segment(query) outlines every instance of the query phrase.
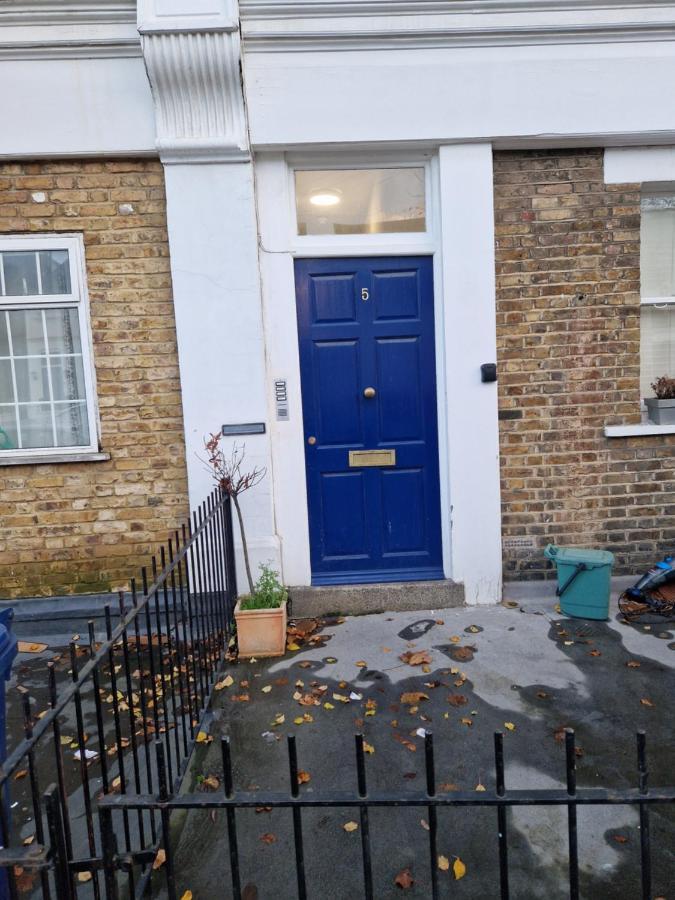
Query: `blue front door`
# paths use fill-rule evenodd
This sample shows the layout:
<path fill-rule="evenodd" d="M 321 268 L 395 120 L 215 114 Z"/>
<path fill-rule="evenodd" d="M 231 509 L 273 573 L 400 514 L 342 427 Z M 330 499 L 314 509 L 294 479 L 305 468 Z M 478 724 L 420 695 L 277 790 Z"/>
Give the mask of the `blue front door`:
<path fill-rule="evenodd" d="M 312 583 L 323 584 L 432 579 L 443 577 L 440 517 L 438 444 L 436 401 L 432 260 L 428 257 L 297 260 L 295 264 L 312 571 Z"/>

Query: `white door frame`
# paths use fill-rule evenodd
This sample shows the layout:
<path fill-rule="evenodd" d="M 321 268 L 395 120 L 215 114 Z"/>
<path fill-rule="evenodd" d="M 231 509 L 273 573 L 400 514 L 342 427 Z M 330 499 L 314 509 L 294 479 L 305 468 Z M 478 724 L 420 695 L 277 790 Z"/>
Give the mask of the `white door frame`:
<path fill-rule="evenodd" d="M 430 152 L 405 154 L 379 151 L 366 154 L 332 152 L 307 155 L 268 153 L 258 155 L 255 162 L 260 238 L 259 248 L 265 337 L 271 450 L 276 530 L 279 536 L 284 581 L 292 585 L 309 585 L 311 581 L 308 516 L 294 269 L 294 258 L 427 255 L 433 257 L 437 400 L 442 541 L 444 575 L 452 578 L 451 519 L 449 493 L 449 463 L 446 394 L 446 364 L 442 277 L 440 253 L 440 219 L 437 157 Z M 293 172 L 297 168 L 365 168 L 379 166 L 424 166 L 426 174 L 426 209 L 427 231 L 421 234 L 334 236 L 297 236 Z M 274 382 L 280 379 L 287 381 L 289 421 L 277 421 Z"/>

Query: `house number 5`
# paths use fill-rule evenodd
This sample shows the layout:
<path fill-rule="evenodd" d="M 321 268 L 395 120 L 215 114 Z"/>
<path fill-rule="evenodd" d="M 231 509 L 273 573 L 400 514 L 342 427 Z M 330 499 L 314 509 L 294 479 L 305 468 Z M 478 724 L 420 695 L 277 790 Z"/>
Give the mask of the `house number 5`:
<path fill-rule="evenodd" d="M 362 288 L 361 293 L 361 299 L 366 302 L 369 298 L 369 292 L 367 288 Z"/>

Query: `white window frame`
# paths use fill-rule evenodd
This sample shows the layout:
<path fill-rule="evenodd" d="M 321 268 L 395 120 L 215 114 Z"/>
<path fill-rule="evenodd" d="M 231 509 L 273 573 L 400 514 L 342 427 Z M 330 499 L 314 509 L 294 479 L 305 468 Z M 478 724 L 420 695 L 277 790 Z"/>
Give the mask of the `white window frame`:
<path fill-rule="evenodd" d="M 0 451 L 0 465 L 45 461 L 50 462 L 99 455 L 99 423 L 87 285 L 83 236 L 79 234 L 38 234 L 34 235 L 18 234 L 0 235 L 0 251 L 68 250 L 71 290 L 70 294 L 48 295 L 2 296 L 0 291 L 0 315 L 6 310 L 21 309 L 68 308 L 77 309 L 81 340 L 88 424 L 90 440 L 88 444 L 64 447 L 20 448 Z M 0 260 L 0 279 L 4 278 Z"/>

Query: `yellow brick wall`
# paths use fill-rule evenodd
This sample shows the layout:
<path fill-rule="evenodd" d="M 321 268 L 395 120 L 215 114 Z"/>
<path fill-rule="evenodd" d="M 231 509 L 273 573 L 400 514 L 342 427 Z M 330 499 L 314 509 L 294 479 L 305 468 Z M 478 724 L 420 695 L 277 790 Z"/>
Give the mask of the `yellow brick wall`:
<path fill-rule="evenodd" d="M 546 543 L 606 548 L 616 553 L 615 574 L 639 573 L 672 548 L 675 537 L 675 436 L 606 438 L 605 425 L 640 422 L 640 185 L 605 185 L 602 149 L 499 152 L 494 155 L 495 191 L 497 310 L 504 567 L 506 578 L 539 578 L 552 572 L 542 553 Z M 518 548 L 513 542 L 529 541 L 532 546 Z"/>
<path fill-rule="evenodd" d="M 101 433 L 101 450 L 110 454 L 109 462 L 0 466 L 0 597 L 43 596 L 122 588 L 187 513 L 187 488 L 180 391 L 167 236 L 162 164 L 154 160 L 0 163 L 0 234 L 80 232 L 84 238 Z"/>

